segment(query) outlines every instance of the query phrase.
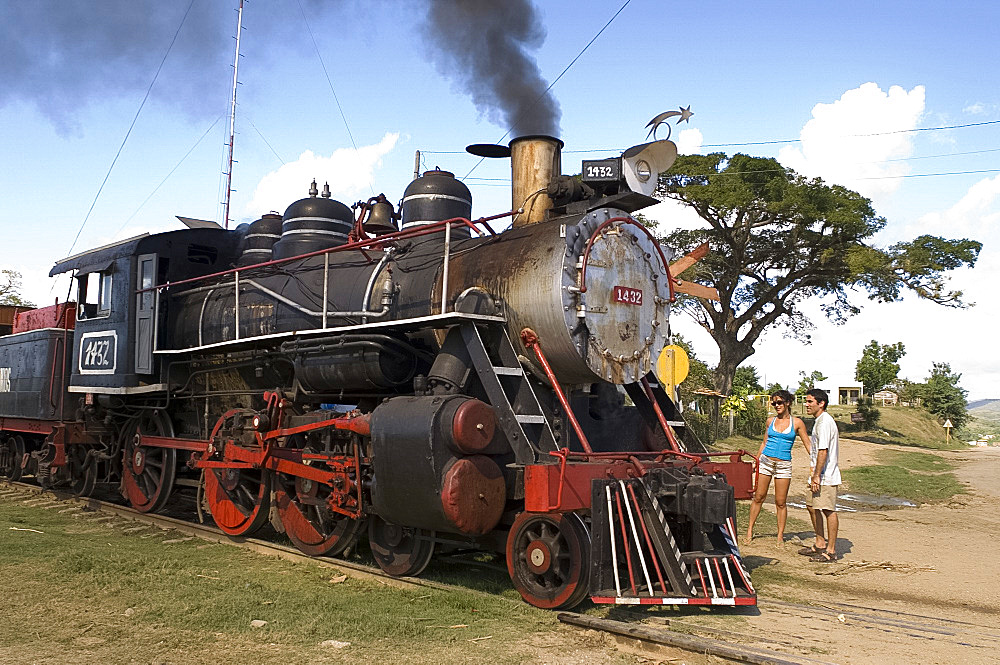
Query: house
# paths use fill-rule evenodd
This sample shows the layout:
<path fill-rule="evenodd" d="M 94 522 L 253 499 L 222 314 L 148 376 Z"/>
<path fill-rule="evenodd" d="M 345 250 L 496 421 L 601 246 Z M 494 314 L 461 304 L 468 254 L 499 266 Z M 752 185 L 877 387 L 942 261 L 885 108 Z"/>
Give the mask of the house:
<path fill-rule="evenodd" d="M 823 381 L 818 387 L 822 389 L 828 393 L 830 400 L 830 405 L 856 405 L 863 395 L 863 384 L 854 379 L 841 376 L 834 376 L 829 379 Z"/>
<path fill-rule="evenodd" d="M 899 396 L 894 392 L 884 389 L 877 392 L 872 395 L 873 401 L 880 406 L 896 406 L 899 402 Z"/>

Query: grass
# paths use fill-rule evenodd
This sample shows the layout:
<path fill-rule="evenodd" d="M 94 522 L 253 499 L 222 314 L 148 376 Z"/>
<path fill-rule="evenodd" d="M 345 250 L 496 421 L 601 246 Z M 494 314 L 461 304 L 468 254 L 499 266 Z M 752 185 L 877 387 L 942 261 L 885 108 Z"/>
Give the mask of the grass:
<path fill-rule="evenodd" d="M 5 621 L 0 622 L 0 663 L 239 662 L 243 663 L 380 661 L 393 662 L 478 662 L 515 663 L 540 657 L 532 639 L 551 633 L 558 625 L 554 613 L 474 592 L 400 589 L 349 578 L 335 583 L 337 572 L 311 564 L 288 563 L 225 545 L 206 544 L 198 539 L 162 545 L 163 535 L 153 528 L 145 536 L 124 534 L 108 522 L 101 524 L 15 503 L 0 503 L 0 575 L 9 581 L 3 601 Z M 352 643 L 342 650 L 319 644 L 330 639 Z M 268 622 L 262 629 L 251 628 L 254 619 Z"/>
<path fill-rule="evenodd" d="M 901 466 L 887 465 L 871 465 L 842 470 L 845 486 L 853 492 L 881 496 L 891 496 L 919 503 L 948 500 L 957 494 L 965 493 L 966 489 L 957 480 L 952 473 L 925 473 L 915 472 Z"/>
<path fill-rule="evenodd" d="M 936 455 L 918 452 L 885 450 L 879 452 L 879 458 L 886 464 L 901 467 L 912 471 L 929 472 L 941 472 L 950 471 L 955 468 L 955 464 Z"/>

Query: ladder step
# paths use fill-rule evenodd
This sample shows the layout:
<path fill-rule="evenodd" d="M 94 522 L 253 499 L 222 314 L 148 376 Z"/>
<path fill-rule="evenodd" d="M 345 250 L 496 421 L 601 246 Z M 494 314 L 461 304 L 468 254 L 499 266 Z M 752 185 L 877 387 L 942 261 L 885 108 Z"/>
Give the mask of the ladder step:
<path fill-rule="evenodd" d="M 493 369 L 496 375 L 523 375 L 523 369 L 519 367 L 494 366 Z"/>
<path fill-rule="evenodd" d="M 542 424 L 546 423 L 546 419 L 544 415 L 516 414 L 515 416 L 517 421 L 520 423 L 535 424 Z"/>

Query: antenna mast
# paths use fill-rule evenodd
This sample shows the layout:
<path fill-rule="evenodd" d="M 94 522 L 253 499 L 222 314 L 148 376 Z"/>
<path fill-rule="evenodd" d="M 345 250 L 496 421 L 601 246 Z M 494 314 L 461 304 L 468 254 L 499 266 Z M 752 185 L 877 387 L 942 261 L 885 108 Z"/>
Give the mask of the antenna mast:
<path fill-rule="evenodd" d="M 224 228 L 229 229 L 231 194 L 232 190 L 231 185 L 232 180 L 236 106 L 238 79 L 238 66 L 240 54 L 240 42 L 242 27 L 242 16 L 244 4 L 244 0 L 240 0 L 238 10 L 238 21 L 236 35 L 236 44 L 233 68 L 233 78 L 229 124 L 228 157 L 228 168 L 226 174 L 226 183 L 224 207 Z"/>

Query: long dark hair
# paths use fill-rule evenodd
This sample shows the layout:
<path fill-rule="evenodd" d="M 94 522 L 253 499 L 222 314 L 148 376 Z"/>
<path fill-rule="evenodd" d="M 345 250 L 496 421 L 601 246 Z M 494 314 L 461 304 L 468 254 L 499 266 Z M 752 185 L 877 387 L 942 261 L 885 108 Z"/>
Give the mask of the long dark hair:
<path fill-rule="evenodd" d="M 794 404 L 794 397 L 789 391 L 782 389 L 774 392 L 770 395 L 771 399 L 777 397 L 782 399 L 786 404 L 790 406 Z"/>

